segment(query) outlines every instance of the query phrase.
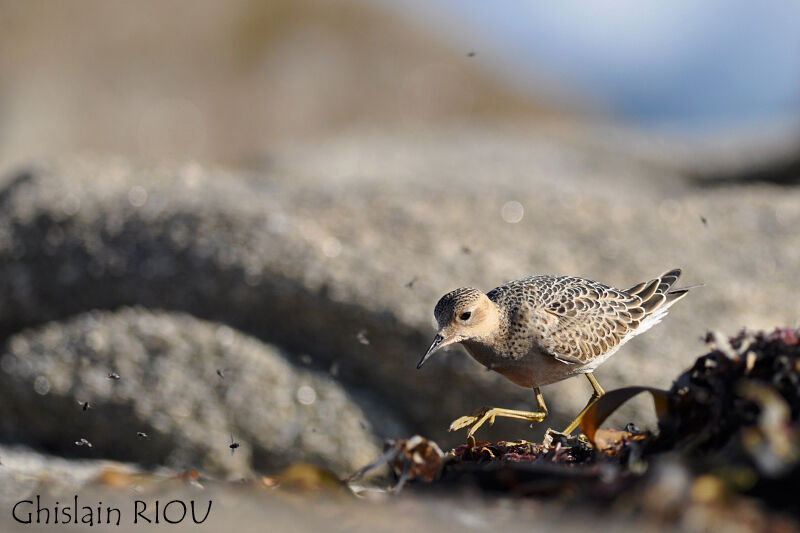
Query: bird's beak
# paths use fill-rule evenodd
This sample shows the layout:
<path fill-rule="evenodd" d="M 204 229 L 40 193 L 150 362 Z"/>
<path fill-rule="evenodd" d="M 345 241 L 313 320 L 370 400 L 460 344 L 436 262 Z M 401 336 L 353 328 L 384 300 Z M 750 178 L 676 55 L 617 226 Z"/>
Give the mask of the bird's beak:
<path fill-rule="evenodd" d="M 451 343 L 453 339 L 446 341 L 445 339 L 441 334 L 437 334 L 434 339 L 430 347 L 425 354 L 421 359 L 418 364 L 416 368 L 420 369 L 427 360 L 437 351 L 444 346 Z"/>

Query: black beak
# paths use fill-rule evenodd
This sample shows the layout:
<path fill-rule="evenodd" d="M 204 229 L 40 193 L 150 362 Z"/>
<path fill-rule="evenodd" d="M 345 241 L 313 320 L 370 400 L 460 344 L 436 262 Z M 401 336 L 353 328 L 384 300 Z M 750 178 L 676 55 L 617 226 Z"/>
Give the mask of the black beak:
<path fill-rule="evenodd" d="M 444 341 L 444 337 L 438 333 L 435 337 L 433 342 L 430 347 L 427 351 L 425 355 L 420 360 L 416 368 L 420 369 L 430 356 L 438 350 L 442 345 Z"/>

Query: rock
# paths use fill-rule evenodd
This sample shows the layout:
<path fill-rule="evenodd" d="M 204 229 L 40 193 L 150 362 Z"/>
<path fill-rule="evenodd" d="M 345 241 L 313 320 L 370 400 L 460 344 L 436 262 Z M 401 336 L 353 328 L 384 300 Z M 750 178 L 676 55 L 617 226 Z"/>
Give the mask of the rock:
<path fill-rule="evenodd" d="M 684 284 L 706 283 L 673 308 L 664 323 L 631 342 L 599 370 L 598 378 L 605 388 L 636 384 L 664 387 L 702 348 L 701 339 L 708 329 L 730 331 L 732 324 L 763 328 L 794 321 L 800 312 L 798 300 L 786 297 L 796 284 L 794 266 L 800 262 L 799 191 L 765 185 L 742 190 L 693 188 L 675 174 L 597 149 L 588 150 L 532 135 L 446 131 L 435 137 L 342 138 L 329 144 L 304 146 L 276 161 L 273 172 L 259 176 L 203 168 L 197 165 L 136 167 L 126 161 L 67 158 L 29 169 L 0 195 L 0 329 L 5 336 L 21 328 L 91 309 L 132 305 L 177 310 L 230 325 L 279 346 L 316 369 L 332 370 L 369 414 L 384 405 L 412 430 L 449 445 L 463 437 L 446 435 L 448 422 L 485 404 L 524 409 L 532 405 L 532 393 L 480 368 L 459 350 L 438 355 L 419 373 L 414 366 L 433 337 L 432 308 L 442 293 L 464 284 L 489 289 L 507 280 L 534 273 L 578 274 L 625 288 L 675 266 L 684 268 Z M 569 380 L 543 390 L 552 414 L 549 424 L 557 427 L 583 406 L 590 391 L 584 380 Z M 513 421 L 497 421 L 503 438 L 532 437 L 526 426 Z"/>
<path fill-rule="evenodd" d="M 112 459 L 150 466 L 163 465 L 179 469 L 195 468 L 216 476 L 244 476 L 256 471 L 268 471 L 306 460 L 346 475 L 381 453 L 363 413 L 333 379 L 317 372 L 294 368 L 280 351 L 222 325 L 200 321 L 184 314 L 126 308 L 116 312 L 88 312 L 64 322 L 54 322 L 9 337 L 0 360 L 0 436 L 3 440 L 24 443 L 67 457 Z M 233 453 L 229 447 L 232 437 L 241 445 Z"/>
<path fill-rule="evenodd" d="M 0 445 L 0 460 L 3 464 L 0 468 L 0 505 L 9 510 L 19 500 L 33 497 L 45 487 L 49 494 L 74 494 L 81 490 L 88 482 L 99 475 L 105 469 L 113 469 L 119 472 L 137 473 L 139 469 L 134 465 L 104 460 L 70 459 L 39 453 L 25 446 L 17 445 Z"/>

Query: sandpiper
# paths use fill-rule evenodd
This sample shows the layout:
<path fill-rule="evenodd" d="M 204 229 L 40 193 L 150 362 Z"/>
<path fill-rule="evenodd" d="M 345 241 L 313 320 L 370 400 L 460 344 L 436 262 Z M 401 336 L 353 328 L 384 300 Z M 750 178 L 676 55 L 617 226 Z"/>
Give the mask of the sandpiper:
<path fill-rule="evenodd" d="M 681 275 L 680 269 L 673 269 L 647 282 L 640 283 L 624 291 L 592 280 L 572 276 L 537 275 L 509 282 L 486 293 L 474 288 L 461 288 L 444 295 L 437 304 L 434 313 L 439 328 L 433 342 L 418 364 L 418 369 L 438 350 L 450 344 L 461 343 L 474 359 L 520 386 L 533 388 L 539 411 L 523 411 L 500 408 L 484 408 L 471 415 L 460 417 L 450 425 L 450 432 L 469 426 L 468 439 L 488 420 L 491 425 L 497 416 L 540 422 L 547 416 L 547 408 L 539 387 L 580 374 L 586 375 L 594 391 L 587 405 L 563 431 L 568 434 L 577 428 L 584 413 L 605 392 L 591 373 L 631 338 L 646 331 L 662 319 L 673 304 L 686 295 L 689 289 L 671 289 Z"/>

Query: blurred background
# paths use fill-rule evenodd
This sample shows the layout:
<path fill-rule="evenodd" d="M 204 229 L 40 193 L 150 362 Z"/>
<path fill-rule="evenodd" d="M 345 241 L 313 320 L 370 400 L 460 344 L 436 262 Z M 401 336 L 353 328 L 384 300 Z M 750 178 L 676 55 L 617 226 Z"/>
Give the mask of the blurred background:
<path fill-rule="evenodd" d="M 433 337 L 432 310 L 441 294 L 465 284 L 488 290 L 505 281 L 536 273 L 581 275 L 624 288 L 678 266 L 684 268 L 683 284 L 704 284 L 674 308 L 663 324 L 636 339 L 597 372 L 605 389 L 638 384 L 665 388 L 705 350 L 705 332 L 800 326 L 800 300 L 793 297 L 800 252 L 800 73 L 800 5 L 790 1 L 562 1 L 210 0 L 53 2 L 0 0 L 0 336 L 0 442 L 12 496 L 33 486 L 43 469 L 58 470 L 71 491 L 87 478 L 75 459 L 178 468 L 193 466 L 214 477 L 237 478 L 307 460 L 345 475 L 379 455 L 383 440 L 422 433 L 450 449 L 464 438 L 446 431 L 449 421 L 486 404 L 528 410 L 533 395 L 472 362 L 459 348 L 438 355 L 419 372 L 413 368 Z M 570 380 L 544 389 L 552 417 L 541 428 L 499 419 L 486 439 L 539 438 L 546 425 L 560 426 L 584 405 L 590 391 L 586 380 Z M 655 427 L 651 407 L 642 400 L 610 422 Z M 94 447 L 75 445 L 85 436 Z"/>
<path fill-rule="evenodd" d="M 561 2 L 547 5 L 538 2 L 420 1 L 233 1 L 223 3 L 202 0 L 197 2 L 141 3 L 94 1 L 78 3 L 3 1 L 0 96 L 0 162 L 5 167 L 35 157 L 76 149 L 148 157 L 189 158 L 238 166 L 259 166 L 282 143 L 371 127 L 413 134 L 444 122 L 459 125 L 508 120 L 528 125 L 556 121 L 624 124 L 679 141 L 692 137 L 747 137 L 754 142 L 795 131 L 800 101 L 800 79 L 796 59 L 800 38 L 794 30 L 800 7 L 787 0 L 771 0 L 757 5 L 747 2 Z"/>

